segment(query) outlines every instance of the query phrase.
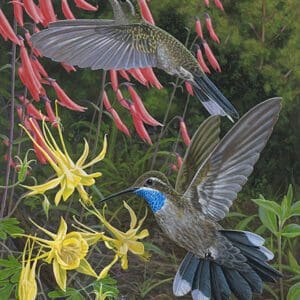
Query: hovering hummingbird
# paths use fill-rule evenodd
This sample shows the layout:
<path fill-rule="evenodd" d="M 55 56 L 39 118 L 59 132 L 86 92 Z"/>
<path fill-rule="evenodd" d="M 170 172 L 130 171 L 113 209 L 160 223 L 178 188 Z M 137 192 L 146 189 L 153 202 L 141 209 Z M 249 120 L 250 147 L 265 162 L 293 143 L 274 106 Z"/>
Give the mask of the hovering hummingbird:
<path fill-rule="evenodd" d="M 245 183 L 268 140 L 278 117 L 281 107 L 281 98 L 273 98 L 259 104 L 243 116 L 221 141 L 219 140 L 220 126 L 219 117 L 213 116 L 207 119 L 199 128 L 194 135 L 185 155 L 182 166 L 178 174 L 175 189 L 171 185 L 166 176 L 156 171 L 147 172 L 140 177 L 132 187 L 108 197 L 104 201 L 126 193 L 133 193 L 145 199 L 153 212 L 157 222 L 165 234 L 178 245 L 182 247 L 188 251 L 178 270 L 173 283 L 173 292 L 175 296 L 183 296 L 191 292 L 193 300 L 214 299 L 218 300 L 229 299 L 232 293 L 240 300 L 251 299 L 254 293 L 262 293 L 263 281 L 272 282 L 283 275 L 266 263 L 274 257 L 273 253 L 263 246 L 265 240 L 258 235 L 247 231 L 229 230 L 223 228 L 217 223 L 223 219 Z"/>
<path fill-rule="evenodd" d="M 193 54 L 179 41 L 167 32 L 158 27 L 151 24 L 142 17 L 137 0 L 109 0 L 112 6 L 114 14 L 114 20 L 68 20 L 51 23 L 49 28 L 33 35 L 31 39 L 34 46 L 45 56 L 49 57 L 55 61 L 64 62 L 71 65 L 76 65 L 83 68 L 90 68 L 94 70 L 101 69 L 107 70 L 112 69 L 118 70 L 125 69 L 152 67 L 157 67 L 172 75 L 178 76 L 192 84 L 195 94 L 210 114 L 226 116 L 231 119 L 239 117 L 238 112 L 204 73 Z"/>

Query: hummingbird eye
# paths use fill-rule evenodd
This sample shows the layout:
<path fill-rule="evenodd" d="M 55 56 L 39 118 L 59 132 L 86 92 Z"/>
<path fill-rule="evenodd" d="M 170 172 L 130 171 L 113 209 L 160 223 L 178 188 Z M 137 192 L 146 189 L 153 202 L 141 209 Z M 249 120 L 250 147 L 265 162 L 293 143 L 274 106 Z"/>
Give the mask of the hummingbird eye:
<path fill-rule="evenodd" d="M 151 179 L 147 179 L 145 183 L 146 186 L 152 186 L 153 184 L 153 180 Z"/>

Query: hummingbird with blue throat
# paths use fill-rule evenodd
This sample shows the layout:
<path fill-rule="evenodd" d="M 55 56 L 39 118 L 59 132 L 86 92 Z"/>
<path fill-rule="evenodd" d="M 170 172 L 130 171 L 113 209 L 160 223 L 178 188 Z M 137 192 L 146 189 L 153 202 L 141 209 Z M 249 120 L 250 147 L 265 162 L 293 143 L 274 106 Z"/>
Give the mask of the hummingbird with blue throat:
<path fill-rule="evenodd" d="M 195 94 L 197 98 L 211 115 L 218 115 L 227 116 L 230 120 L 237 119 L 239 115 L 235 108 L 204 73 L 193 54 L 177 39 L 162 29 L 149 23 L 142 17 L 137 0 L 109 0 L 112 6 L 114 14 L 114 20 L 97 19 L 93 20 L 67 20 L 50 23 L 49 28 L 34 34 L 31 39 L 33 44 L 43 55 L 56 61 L 78 66 L 82 68 L 101 69 L 108 70 L 112 69 L 119 70 L 125 70 L 137 68 L 154 67 L 160 68 L 169 74 L 177 76 L 191 83 Z"/>
<path fill-rule="evenodd" d="M 105 201 L 127 193 L 133 193 L 144 199 L 150 207 L 158 224 L 166 235 L 178 245 L 188 251 L 178 270 L 173 283 L 173 292 L 175 296 L 183 296 L 191 292 L 193 300 L 213 299 L 218 300 L 229 299 L 233 293 L 240 300 L 252 299 L 254 293 L 262 294 L 263 282 L 274 282 L 283 275 L 267 263 L 274 258 L 274 254 L 263 245 L 265 240 L 260 236 L 252 232 L 224 229 L 218 222 L 225 217 L 238 193 L 246 182 L 270 136 L 278 118 L 281 107 L 281 98 L 272 98 L 259 104 L 243 116 L 220 142 L 219 136 L 220 130 L 220 120 L 218 116 L 212 116 L 202 123 L 194 135 L 184 157 L 183 164 L 179 171 L 174 189 L 165 175 L 160 172 L 152 171 L 143 174 L 132 187 L 110 196 L 101 201 Z"/>

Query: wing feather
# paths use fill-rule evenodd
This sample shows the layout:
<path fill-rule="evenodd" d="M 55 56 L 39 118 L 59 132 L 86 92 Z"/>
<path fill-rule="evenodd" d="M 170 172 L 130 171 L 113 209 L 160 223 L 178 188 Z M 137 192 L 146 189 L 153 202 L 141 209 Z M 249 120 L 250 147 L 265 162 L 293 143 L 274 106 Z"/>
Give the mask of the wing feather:
<path fill-rule="evenodd" d="M 201 209 L 203 213 L 213 220 L 218 221 L 225 217 L 237 195 L 247 181 L 248 177 L 253 171 L 254 165 L 257 161 L 271 134 L 274 126 L 278 118 L 281 106 L 281 98 L 273 98 L 259 104 L 242 117 L 215 148 L 196 173 L 188 188 L 184 194 L 184 198 L 192 198 L 192 202 L 195 208 Z"/>
<path fill-rule="evenodd" d="M 156 40 L 152 38 L 153 34 L 149 34 L 155 32 L 155 27 L 147 23 L 137 24 L 120 25 L 112 20 L 66 20 L 49 24 L 49 28 L 33 35 L 31 39 L 34 47 L 40 50 L 43 55 L 49 57 L 55 61 L 64 62 L 71 65 L 76 65 L 84 68 L 89 67 L 93 69 L 102 69 L 106 70 L 113 69 L 126 69 L 150 67 L 154 67 L 157 65 L 156 52 L 157 44 Z"/>

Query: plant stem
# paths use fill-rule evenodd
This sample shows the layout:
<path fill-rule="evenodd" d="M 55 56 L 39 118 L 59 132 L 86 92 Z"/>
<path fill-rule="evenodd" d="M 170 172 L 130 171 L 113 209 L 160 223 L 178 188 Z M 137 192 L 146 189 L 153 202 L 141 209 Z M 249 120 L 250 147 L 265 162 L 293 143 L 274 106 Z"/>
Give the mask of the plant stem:
<path fill-rule="evenodd" d="M 282 269 L 282 234 L 281 236 L 283 224 L 279 221 L 279 229 L 278 244 L 278 262 L 279 270 L 282 274 L 283 267 Z M 283 300 L 284 300 L 284 291 L 283 280 L 284 279 L 280 278 L 280 299 Z"/>
<path fill-rule="evenodd" d="M 153 170 L 157 157 L 158 152 L 160 144 L 160 142 L 163 136 L 164 132 L 164 128 L 167 122 L 172 104 L 174 99 L 177 88 L 178 88 L 179 78 L 177 77 L 172 93 L 170 98 L 167 110 L 164 117 L 163 124 L 162 128 L 157 141 L 151 165 L 150 170 Z"/>
<path fill-rule="evenodd" d="M 5 182 L 4 184 L 6 187 L 3 194 L 0 213 L 0 219 L 3 218 L 5 211 L 7 202 L 8 188 L 9 183 L 11 166 L 10 165 L 10 161 L 12 156 L 12 152 L 14 135 L 14 122 L 15 100 L 15 84 L 16 62 L 16 44 L 12 43 L 12 60 L 11 64 L 12 68 L 11 75 L 11 96 L 10 117 L 9 142 L 8 151 L 8 159 L 6 169 L 5 178 Z M 14 31 L 16 32 L 17 28 L 17 24 L 15 18 L 14 20 Z"/>

